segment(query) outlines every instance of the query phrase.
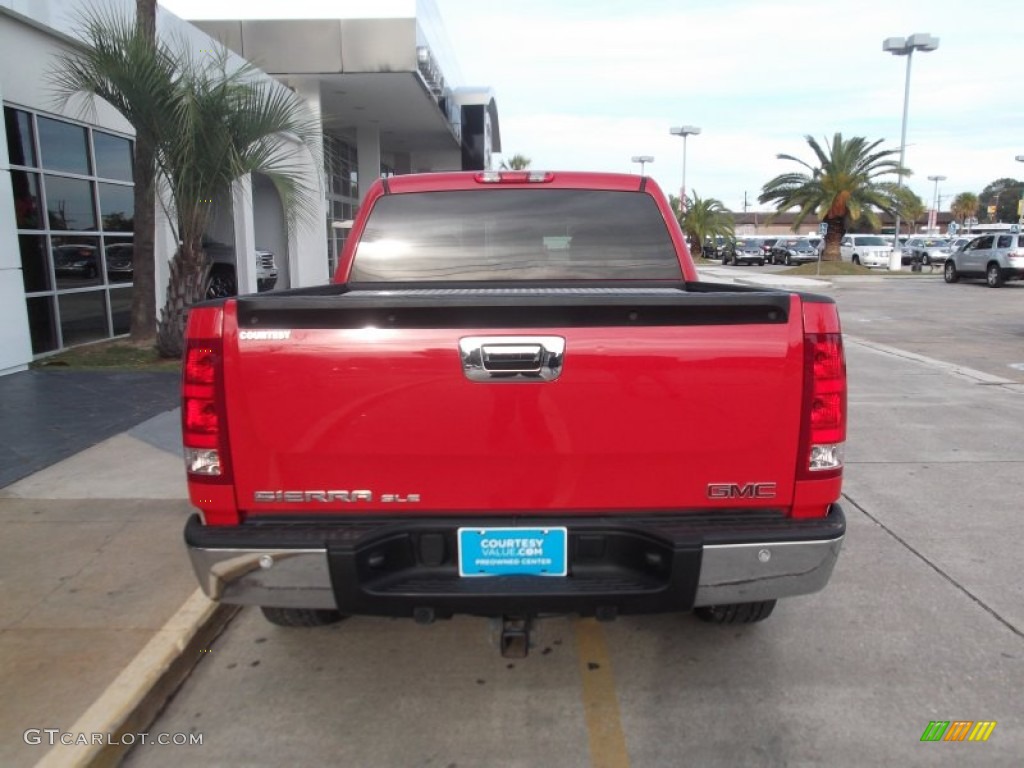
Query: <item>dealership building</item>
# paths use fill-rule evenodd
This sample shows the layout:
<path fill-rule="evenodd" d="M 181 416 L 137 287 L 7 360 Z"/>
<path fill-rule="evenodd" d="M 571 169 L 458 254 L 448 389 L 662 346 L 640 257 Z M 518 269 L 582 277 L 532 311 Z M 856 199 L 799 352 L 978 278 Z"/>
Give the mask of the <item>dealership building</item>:
<path fill-rule="evenodd" d="M 274 186 L 258 173 L 240 180 L 215 205 L 216 213 L 208 235 L 229 254 L 248 254 L 248 258 L 231 257 L 239 293 L 257 291 L 257 250 L 273 252 L 279 273 L 275 289 L 321 284 L 329 279 L 362 196 L 375 179 L 396 173 L 490 169 L 492 152 L 501 151 L 496 102 L 490 88 L 465 86 L 433 0 L 364 1 L 335 4 L 345 10 L 342 18 L 286 20 L 232 19 L 188 23 L 159 8 L 157 31 L 162 40 L 185 42 L 196 53 L 222 44 L 300 96 L 319 119 L 322 130 L 318 139 L 324 162 L 320 216 L 289 229 Z M 0 93 L 6 129 L 0 134 L 0 375 L 24 369 L 31 362 L 65 348 L 128 334 L 132 290 L 132 127 L 110 106 L 98 101 L 91 110 L 76 102 L 59 107 L 50 81 L 60 54 L 81 46 L 77 22 L 90 0 L 0 0 Z M 158 204 L 156 250 L 158 308 L 163 305 L 169 262 L 175 247 L 173 231 Z M 116 0 L 127 15 L 134 12 L 135 0 Z"/>

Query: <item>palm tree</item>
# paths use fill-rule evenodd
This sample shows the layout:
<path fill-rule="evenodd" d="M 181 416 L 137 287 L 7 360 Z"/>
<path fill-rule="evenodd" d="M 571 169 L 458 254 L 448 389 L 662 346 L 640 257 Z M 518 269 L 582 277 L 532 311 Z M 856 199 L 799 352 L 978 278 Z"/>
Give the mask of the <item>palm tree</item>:
<path fill-rule="evenodd" d="M 83 52 L 65 55 L 57 81 L 66 100 L 76 94 L 99 95 L 124 114 L 138 117 L 153 137 L 157 178 L 169 192 L 169 217 L 179 246 L 172 260 L 166 302 L 157 325 L 157 349 L 168 358 L 181 354 L 188 308 L 205 297 L 211 266 L 202 249 L 202 238 L 211 219 L 211 202 L 230 188 L 233 182 L 255 171 L 267 177 L 275 185 L 291 228 L 302 218 L 314 219 L 320 190 L 318 173 L 310 181 L 310 168 L 321 169 L 321 159 L 314 149 L 320 126 L 297 96 L 278 84 L 260 77 L 252 65 L 234 66 L 226 50 L 196 58 L 172 51 L 166 43 L 157 41 L 153 59 L 152 72 L 144 71 L 143 83 L 153 94 L 144 98 L 132 73 L 117 66 L 129 57 L 114 55 L 112 64 L 101 54 L 137 43 L 126 31 L 134 26 L 110 13 L 104 16 L 94 14 L 94 25 L 87 28 L 90 46 Z"/>
<path fill-rule="evenodd" d="M 706 239 L 720 236 L 731 240 L 734 236 L 734 218 L 719 199 L 713 198 L 701 199 L 695 191 L 687 201 L 686 210 L 679 217 L 680 225 L 692 244 L 695 256 L 700 257 L 703 253 L 703 245 Z"/>
<path fill-rule="evenodd" d="M 101 98 L 111 104 L 135 129 L 135 144 L 133 156 L 134 202 L 133 238 L 133 290 L 130 317 L 130 336 L 133 342 L 150 342 L 155 334 L 156 320 L 154 280 L 155 178 L 155 143 L 163 122 L 175 69 L 175 60 L 166 47 L 157 47 L 155 35 L 156 0 L 137 0 L 134 22 L 107 9 L 93 8 L 80 17 L 82 31 L 88 47 L 58 56 L 56 69 L 52 77 L 60 105 L 65 108 L 73 96 L 82 95 Z M 83 105 L 84 110 L 93 106 L 88 98 Z"/>
<path fill-rule="evenodd" d="M 969 192 L 962 192 L 955 197 L 951 205 L 951 211 L 954 217 L 959 220 L 961 227 L 965 226 L 966 221 L 975 217 L 980 207 L 980 201 L 976 194 Z"/>
<path fill-rule="evenodd" d="M 507 161 L 502 161 L 500 165 L 501 170 L 527 170 L 533 161 L 531 159 L 521 154 L 516 153 Z"/>
<path fill-rule="evenodd" d="M 878 150 L 881 140 L 869 143 L 865 137 L 854 137 L 844 142 L 841 133 L 836 132 L 830 145 L 823 147 L 811 136 L 804 137 L 815 155 L 815 163 L 809 163 L 788 154 L 778 154 L 778 158 L 799 163 L 807 171 L 782 174 L 766 183 L 759 198 L 761 203 L 773 202 L 779 212 L 799 208 L 793 227 L 795 232 L 810 214 L 827 224 L 826 244 L 823 260 L 839 261 L 840 256 L 839 244 L 849 224 L 864 218 L 874 229 L 880 226 L 878 211 L 894 214 L 897 208 L 896 183 L 883 181 L 881 177 L 892 174 L 909 176 L 909 171 L 901 168 L 897 159 L 898 150 Z"/>
<path fill-rule="evenodd" d="M 914 234 L 918 222 L 928 209 L 923 200 L 915 193 L 907 187 L 901 186 L 894 190 L 893 194 L 897 204 L 897 211 L 900 217 L 907 227 L 909 234 Z"/>

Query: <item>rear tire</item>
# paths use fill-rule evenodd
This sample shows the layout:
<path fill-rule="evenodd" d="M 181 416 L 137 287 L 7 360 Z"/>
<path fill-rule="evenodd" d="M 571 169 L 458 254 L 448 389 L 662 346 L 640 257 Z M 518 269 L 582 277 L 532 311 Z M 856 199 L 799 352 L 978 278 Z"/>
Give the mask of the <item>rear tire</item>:
<path fill-rule="evenodd" d="M 230 297 L 237 294 L 237 286 L 234 273 L 232 270 L 221 268 L 215 268 L 211 273 L 210 280 L 206 295 L 206 299 L 213 299 Z"/>
<path fill-rule="evenodd" d="M 860 266 L 860 260 L 858 255 L 853 255 L 852 260 L 852 264 L 858 266 Z"/>
<path fill-rule="evenodd" d="M 785 258 L 785 265 L 788 266 L 793 266 L 793 260 L 791 255 L 787 254 Z"/>
<path fill-rule="evenodd" d="M 945 282 L 951 284 L 958 282 L 959 278 L 955 265 L 951 260 L 946 262 L 943 274 Z"/>
<path fill-rule="evenodd" d="M 695 608 L 694 612 L 697 617 L 703 621 L 716 624 L 747 624 L 759 622 L 769 617 L 772 613 L 776 605 L 776 600 L 761 601 L 717 606 L 707 606 Z"/>
<path fill-rule="evenodd" d="M 997 263 L 993 262 L 988 265 L 986 275 L 986 281 L 989 287 L 998 288 L 1002 286 L 1004 282 L 1003 276 L 999 266 Z"/>
<path fill-rule="evenodd" d="M 261 606 L 261 611 L 267 621 L 278 626 L 287 627 L 313 627 L 324 626 L 336 623 L 347 617 L 336 610 L 288 608 Z"/>

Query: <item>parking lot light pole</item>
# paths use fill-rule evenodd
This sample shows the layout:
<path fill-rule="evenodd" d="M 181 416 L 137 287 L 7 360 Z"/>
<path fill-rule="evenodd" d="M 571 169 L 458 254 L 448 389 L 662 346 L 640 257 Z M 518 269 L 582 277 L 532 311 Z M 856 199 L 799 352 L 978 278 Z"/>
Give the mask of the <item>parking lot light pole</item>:
<path fill-rule="evenodd" d="M 640 156 L 632 156 L 632 163 L 639 163 L 641 166 L 641 176 L 644 175 L 644 167 L 646 163 L 653 163 L 655 157 L 647 155 Z"/>
<path fill-rule="evenodd" d="M 935 234 L 938 234 L 938 183 L 947 179 L 947 177 L 942 175 L 936 175 L 934 176 L 927 176 L 928 180 L 934 182 L 933 208 L 932 209 L 934 218 L 930 221 L 929 229 L 934 229 L 936 230 Z"/>
<path fill-rule="evenodd" d="M 940 40 L 926 33 L 916 33 L 906 38 L 898 37 L 887 38 L 883 42 L 883 50 L 897 56 L 906 56 L 907 60 L 899 165 L 902 170 L 904 166 L 908 109 L 909 101 L 911 62 L 914 49 L 926 52 L 937 50 Z M 899 240 L 900 218 L 898 210 L 895 220 L 895 229 L 892 252 L 889 269 L 893 271 L 899 271 L 901 267 L 901 256 L 899 252 Z M 897 188 L 902 187 L 902 175 L 898 175 Z"/>
<path fill-rule="evenodd" d="M 1024 187 L 1022 187 L 1021 198 L 1018 204 L 1018 224 L 1024 229 Z M 1015 160 L 1019 162 L 1024 162 L 1024 155 L 1016 155 Z"/>
<path fill-rule="evenodd" d="M 682 182 L 680 200 L 680 212 L 685 211 L 686 205 L 686 140 L 689 135 L 697 135 L 701 133 L 701 128 L 696 126 L 688 125 L 670 128 L 670 134 L 682 136 L 684 145 L 683 155 L 682 176 Z"/>

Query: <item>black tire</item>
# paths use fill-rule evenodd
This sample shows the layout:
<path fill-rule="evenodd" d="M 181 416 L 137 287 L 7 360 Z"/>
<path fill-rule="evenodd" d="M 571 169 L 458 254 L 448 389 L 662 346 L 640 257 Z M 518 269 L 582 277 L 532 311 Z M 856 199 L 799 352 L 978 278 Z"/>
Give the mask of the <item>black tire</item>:
<path fill-rule="evenodd" d="M 859 256 L 855 254 L 855 255 L 852 256 L 852 264 L 855 265 L 859 266 L 860 265 L 860 261 Z"/>
<path fill-rule="evenodd" d="M 930 257 L 927 253 L 922 256 L 922 265 L 930 267 L 932 266 L 932 262 Z"/>
<path fill-rule="evenodd" d="M 759 266 L 763 266 L 765 265 L 765 261 L 762 259 L 760 260 L 758 260 L 757 265 Z"/>
<path fill-rule="evenodd" d="M 957 272 L 955 264 L 952 260 L 948 260 L 945 265 L 943 275 L 946 283 L 951 284 L 958 282 L 959 278 L 959 274 Z"/>
<path fill-rule="evenodd" d="M 791 255 L 787 254 L 785 258 L 785 265 L 788 266 L 793 266 L 793 260 Z"/>
<path fill-rule="evenodd" d="M 215 269 L 211 272 L 210 281 L 207 291 L 206 298 L 211 299 L 224 298 L 237 295 L 237 286 L 234 273 L 228 269 Z"/>
<path fill-rule="evenodd" d="M 286 608 L 261 606 L 261 611 L 267 621 L 278 626 L 287 627 L 313 627 L 324 626 L 336 623 L 347 617 L 336 610 L 316 609 Z"/>
<path fill-rule="evenodd" d="M 1004 278 L 1001 270 L 998 264 L 993 262 L 988 265 L 986 273 L 986 281 L 989 287 L 998 288 L 1002 286 L 1004 282 Z"/>
<path fill-rule="evenodd" d="M 762 601 L 727 605 L 698 607 L 694 609 L 695 615 L 701 620 L 709 623 L 730 625 L 735 624 L 747 624 L 759 622 L 769 617 L 776 606 L 777 600 Z"/>

